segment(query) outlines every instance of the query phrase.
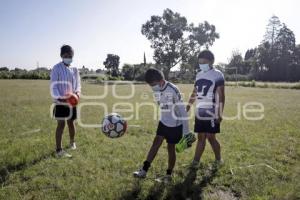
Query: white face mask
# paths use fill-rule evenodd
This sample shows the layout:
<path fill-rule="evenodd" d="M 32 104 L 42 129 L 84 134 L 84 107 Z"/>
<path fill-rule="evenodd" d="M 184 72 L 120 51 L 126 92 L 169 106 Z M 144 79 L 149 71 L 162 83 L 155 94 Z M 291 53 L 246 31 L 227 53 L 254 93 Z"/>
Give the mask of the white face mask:
<path fill-rule="evenodd" d="M 158 92 L 162 89 L 161 88 L 158 83 L 157 85 L 155 85 L 151 87 L 154 92 Z"/>
<path fill-rule="evenodd" d="M 72 58 L 63 58 L 63 62 L 68 65 L 70 65 L 72 62 Z"/>
<path fill-rule="evenodd" d="M 209 64 L 199 64 L 199 67 L 202 72 L 206 72 L 209 71 L 210 67 Z"/>

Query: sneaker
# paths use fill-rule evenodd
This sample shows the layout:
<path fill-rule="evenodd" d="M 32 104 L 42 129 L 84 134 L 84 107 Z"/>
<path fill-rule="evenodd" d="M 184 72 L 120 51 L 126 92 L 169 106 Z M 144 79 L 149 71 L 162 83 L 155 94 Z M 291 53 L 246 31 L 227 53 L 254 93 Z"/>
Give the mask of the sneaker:
<path fill-rule="evenodd" d="M 172 176 L 170 175 L 165 175 L 161 177 L 155 179 L 155 181 L 161 183 L 165 183 L 166 184 L 171 182 L 172 180 Z"/>
<path fill-rule="evenodd" d="M 223 166 L 224 164 L 224 160 L 222 159 L 220 160 L 215 160 L 213 164 L 213 165 L 218 166 Z"/>
<path fill-rule="evenodd" d="M 69 144 L 71 145 L 69 146 L 71 150 L 76 150 L 77 149 L 76 144 L 75 142 Z"/>
<path fill-rule="evenodd" d="M 146 178 L 147 172 L 145 170 L 141 169 L 139 169 L 139 170 L 134 172 L 133 175 L 134 177 L 139 178 Z"/>
<path fill-rule="evenodd" d="M 72 156 L 73 155 L 69 154 L 63 150 L 58 151 L 60 152 L 56 152 L 56 157 L 61 158 L 72 158 Z"/>

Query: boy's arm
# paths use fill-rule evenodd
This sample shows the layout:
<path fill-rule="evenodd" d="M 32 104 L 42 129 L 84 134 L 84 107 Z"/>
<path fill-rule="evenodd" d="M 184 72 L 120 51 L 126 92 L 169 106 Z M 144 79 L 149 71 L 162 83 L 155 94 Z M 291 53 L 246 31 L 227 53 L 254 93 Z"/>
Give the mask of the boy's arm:
<path fill-rule="evenodd" d="M 188 116 L 185 106 L 181 98 L 181 96 L 178 92 L 178 94 L 176 94 L 174 98 L 175 104 L 182 119 L 181 118 L 183 129 L 183 134 L 186 135 L 190 133 L 189 127 L 189 123 Z"/>
<path fill-rule="evenodd" d="M 197 91 L 195 86 L 188 102 L 188 106 L 187 104 L 186 109 L 187 113 L 190 109 L 191 105 L 195 102 L 196 98 Z"/>
<path fill-rule="evenodd" d="M 222 121 L 222 116 L 224 108 L 225 100 L 225 87 L 223 84 L 222 86 L 218 86 L 216 90 L 216 106 L 218 110 L 218 111 L 217 115 L 218 113 L 217 119 L 219 123 Z"/>
<path fill-rule="evenodd" d="M 216 94 L 215 92 L 216 98 L 216 108 L 218 112 L 217 115 L 217 121 L 220 123 L 222 120 L 222 116 L 224 107 L 225 99 L 225 79 L 223 74 L 220 74 L 220 77 L 217 79 L 216 84 Z"/>
<path fill-rule="evenodd" d="M 52 98 L 57 100 L 61 98 L 59 93 L 58 86 L 58 81 L 59 81 L 58 77 L 58 73 L 55 67 L 53 67 L 52 71 L 51 69 L 50 80 L 50 91 Z"/>
<path fill-rule="evenodd" d="M 81 80 L 79 72 L 77 68 L 76 69 L 76 88 L 75 92 L 79 97 L 81 93 Z"/>

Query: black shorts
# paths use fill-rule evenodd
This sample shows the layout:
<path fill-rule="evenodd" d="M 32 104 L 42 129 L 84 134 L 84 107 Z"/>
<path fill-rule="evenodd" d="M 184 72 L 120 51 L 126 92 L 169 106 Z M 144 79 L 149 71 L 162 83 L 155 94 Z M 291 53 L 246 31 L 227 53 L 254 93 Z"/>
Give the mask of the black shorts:
<path fill-rule="evenodd" d="M 199 133 L 211 133 L 213 134 L 220 133 L 220 123 L 217 123 L 215 119 L 205 120 L 200 120 L 195 117 L 194 132 Z"/>
<path fill-rule="evenodd" d="M 172 144 L 176 144 L 180 141 L 182 137 L 183 131 L 182 125 L 175 127 L 170 127 L 166 126 L 161 122 L 159 122 L 156 134 L 165 138 L 167 142 L 167 143 Z"/>
<path fill-rule="evenodd" d="M 77 111 L 76 107 L 69 106 L 64 104 L 58 104 L 54 106 L 53 114 L 54 118 L 58 120 L 76 120 L 77 118 Z"/>

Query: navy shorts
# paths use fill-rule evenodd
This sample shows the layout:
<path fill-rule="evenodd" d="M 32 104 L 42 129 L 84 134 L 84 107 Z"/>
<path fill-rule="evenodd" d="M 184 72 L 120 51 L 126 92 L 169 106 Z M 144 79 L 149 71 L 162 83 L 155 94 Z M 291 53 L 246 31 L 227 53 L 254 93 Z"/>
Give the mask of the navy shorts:
<path fill-rule="evenodd" d="M 54 106 L 53 114 L 54 118 L 58 120 L 76 120 L 77 118 L 77 111 L 76 107 L 72 107 L 64 104 L 58 104 Z"/>
<path fill-rule="evenodd" d="M 217 123 L 215 119 L 201 120 L 197 119 L 197 117 L 195 117 L 194 132 L 199 133 L 211 133 L 213 134 L 220 133 L 220 123 Z"/>
<path fill-rule="evenodd" d="M 161 122 L 159 122 L 156 134 L 165 138 L 167 142 L 167 143 L 172 144 L 176 144 L 180 141 L 182 137 L 183 131 L 182 125 L 175 127 L 170 127 L 166 126 Z"/>

